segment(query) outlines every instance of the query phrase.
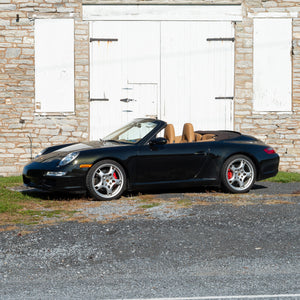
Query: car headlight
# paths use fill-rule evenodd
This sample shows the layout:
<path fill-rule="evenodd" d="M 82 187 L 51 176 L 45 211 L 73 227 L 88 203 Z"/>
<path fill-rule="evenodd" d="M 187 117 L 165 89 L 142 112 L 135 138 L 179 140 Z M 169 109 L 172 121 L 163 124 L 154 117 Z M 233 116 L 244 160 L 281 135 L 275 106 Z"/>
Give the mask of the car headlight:
<path fill-rule="evenodd" d="M 70 163 L 78 157 L 79 153 L 80 152 L 73 152 L 71 153 L 70 153 L 63 158 L 61 160 L 59 164 L 59 166 L 64 166 Z"/>

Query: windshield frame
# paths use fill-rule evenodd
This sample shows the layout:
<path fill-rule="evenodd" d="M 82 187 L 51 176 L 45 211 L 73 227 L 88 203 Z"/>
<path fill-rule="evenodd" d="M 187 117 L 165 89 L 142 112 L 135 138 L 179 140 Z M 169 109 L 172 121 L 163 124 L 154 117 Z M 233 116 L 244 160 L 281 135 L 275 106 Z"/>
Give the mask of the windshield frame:
<path fill-rule="evenodd" d="M 117 143 L 129 145 L 142 145 L 147 143 L 154 137 L 155 137 L 157 133 L 161 131 L 167 124 L 167 123 L 161 120 L 148 118 L 137 118 L 139 119 L 135 119 L 121 127 L 109 134 L 101 140 L 105 142 L 109 141 L 113 143 L 114 141 Z M 113 140 L 112 137 L 115 133 L 115 135 L 119 134 L 119 135 L 126 131 L 125 128 L 130 126 L 132 123 L 132 127 L 135 123 L 143 123 L 145 122 L 151 122 L 155 124 L 155 127 L 148 133 L 142 138 L 138 141 L 133 143 L 120 140 Z M 122 132 L 123 127 L 124 131 Z"/>

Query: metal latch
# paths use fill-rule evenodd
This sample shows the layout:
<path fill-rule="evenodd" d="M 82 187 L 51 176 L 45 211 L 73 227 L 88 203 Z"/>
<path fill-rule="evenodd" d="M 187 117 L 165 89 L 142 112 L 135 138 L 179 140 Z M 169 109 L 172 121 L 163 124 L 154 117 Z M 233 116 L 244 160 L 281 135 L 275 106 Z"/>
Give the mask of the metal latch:
<path fill-rule="evenodd" d="M 127 98 L 123 98 L 125 99 L 120 99 L 120 101 L 127 103 L 135 101 L 138 101 L 133 99 Z"/>

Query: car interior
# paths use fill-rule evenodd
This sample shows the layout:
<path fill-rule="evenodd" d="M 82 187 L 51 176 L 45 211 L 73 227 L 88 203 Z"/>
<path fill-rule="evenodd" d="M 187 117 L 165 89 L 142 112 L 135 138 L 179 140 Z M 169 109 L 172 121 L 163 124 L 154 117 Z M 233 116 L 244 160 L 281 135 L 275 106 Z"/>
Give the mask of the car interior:
<path fill-rule="evenodd" d="M 241 135 L 240 134 L 240 133 L 232 131 L 218 130 L 220 131 L 194 131 L 193 125 L 190 123 L 185 123 L 183 127 L 182 135 L 180 136 L 175 136 L 175 132 L 173 124 L 167 124 L 167 125 L 164 132 L 164 136 L 167 140 L 167 144 L 180 143 L 203 142 L 207 142 L 216 141 L 235 138 Z"/>
<path fill-rule="evenodd" d="M 215 139 L 215 135 L 213 134 L 202 134 L 195 132 L 192 124 L 190 123 L 185 123 L 183 128 L 182 135 L 180 136 L 175 136 L 175 132 L 174 127 L 172 124 L 167 124 L 166 129 L 165 127 L 164 137 L 167 139 L 167 143 L 186 143 L 197 142 L 210 141 L 214 141 Z"/>

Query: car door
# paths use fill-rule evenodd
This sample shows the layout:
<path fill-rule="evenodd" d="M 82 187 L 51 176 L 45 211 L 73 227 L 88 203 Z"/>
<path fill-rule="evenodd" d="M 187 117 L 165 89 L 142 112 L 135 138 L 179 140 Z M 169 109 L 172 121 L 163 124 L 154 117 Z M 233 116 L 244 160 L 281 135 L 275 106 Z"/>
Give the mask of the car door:
<path fill-rule="evenodd" d="M 136 175 L 135 182 L 138 184 L 160 182 L 192 181 L 202 177 L 209 155 L 209 142 L 202 143 L 186 143 L 157 145 L 143 145 L 139 147 L 136 163 Z"/>

